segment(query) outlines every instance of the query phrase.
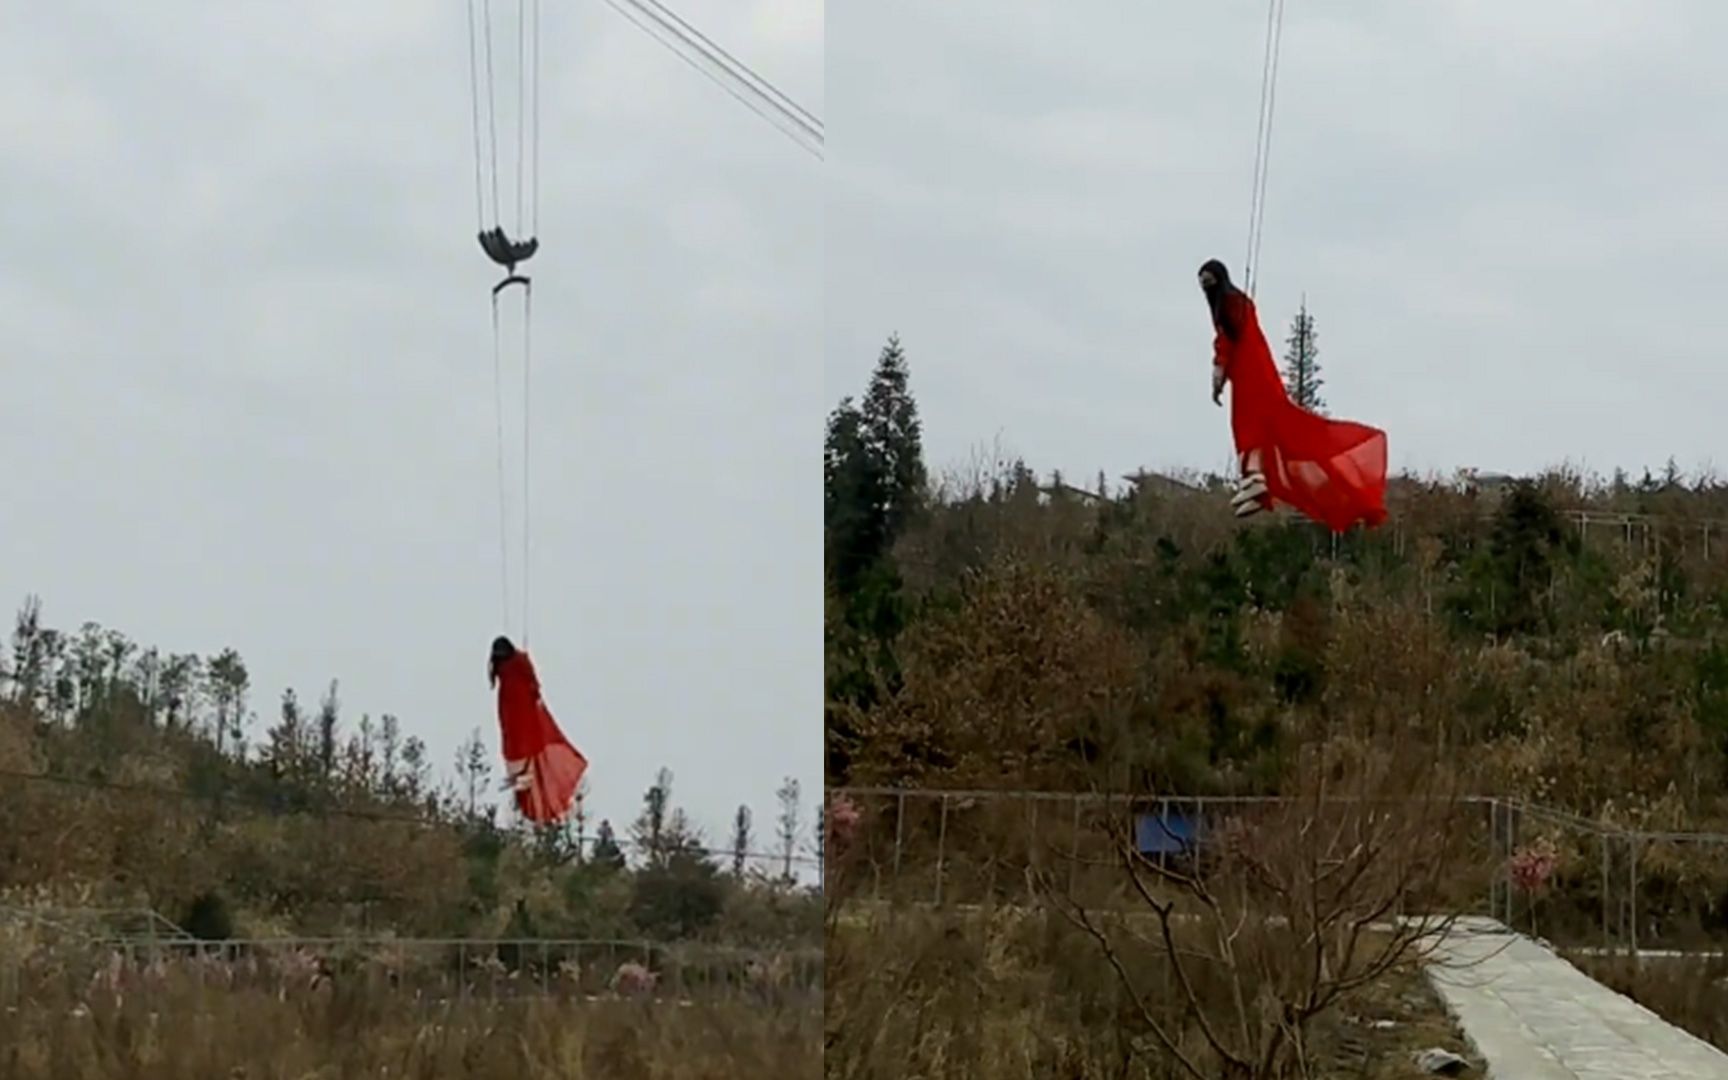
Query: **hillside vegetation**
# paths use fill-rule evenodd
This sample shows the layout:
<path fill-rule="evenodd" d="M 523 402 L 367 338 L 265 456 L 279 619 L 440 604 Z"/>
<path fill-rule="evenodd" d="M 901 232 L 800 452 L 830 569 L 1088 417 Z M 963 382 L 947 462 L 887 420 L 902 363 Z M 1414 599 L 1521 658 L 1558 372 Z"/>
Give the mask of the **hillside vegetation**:
<path fill-rule="evenodd" d="M 759 831 L 741 806 L 732 836 L 711 844 L 672 801 L 672 777 L 663 769 L 646 790 L 640 815 L 621 836 L 580 811 L 562 827 L 529 832 L 497 812 L 491 757 L 476 735 L 459 753 L 454 777 L 437 778 L 422 741 L 394 716 L 344 718 L 336 684 L 309 710 L 290 689 L 281 696 L 273 723 L 260 724 L 251 710 L 246 665 L 232 649 L 204 658 L 146 648 L 94 623 L 68 633 L 47 625 L 34 599 L 20 610 L 0 684 L 0 907 L 150 908 L 206 938 L 293 934 L 548 937 L 718 942 L 764 948 L 815 946 L 821 900 L 787 873 L 806 858 L 817 828 L 801 816 L 795 782 L 780 790 L 781 820 Z"/>
<path fill-rule="evenodd" d="M 1423 741 L 1480 792 L 1524 797 L 1609 820 L 1673 829 L 1725 823 L 1728 804 L 1728 485 L 1679 473 L 1595 479 L 1564 469 L 1490 489 L 1463 478 L 1398 478 L 1387 527 L 1335 538 L 1289 515 L 1241 524 L 1231 517 L 1217 478 L 1083 491 L 1016 461 L 993 461 L 933 481 L 927 478 L 904 354 L 891 342 L 863 401 L 845 400 L 830 418 L 827 445 L 827 716 L 830 784 L 1267 794 L 1279 791 L 1300 749 L 1350 758 L 1392 738 Z"/>

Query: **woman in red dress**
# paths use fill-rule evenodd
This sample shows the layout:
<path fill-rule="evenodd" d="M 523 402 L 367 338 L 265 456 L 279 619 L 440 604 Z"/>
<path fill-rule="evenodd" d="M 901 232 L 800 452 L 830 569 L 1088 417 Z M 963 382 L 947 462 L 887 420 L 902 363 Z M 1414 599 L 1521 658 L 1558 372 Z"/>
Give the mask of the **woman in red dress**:
<path fill-rule="evenodd" d="M 1284 503 L 1339 533 L 1358 523 L 1373 527 L 1385 521 L 1384 499 L 1387 464 L 1387 439 L 1384 431 L 1356 422 L 1327 419 L 1291 401 L 1257 319 L 1254 302 L 1231 283 L 1223 262 L 1213 259 L 1201 266 L 1199 280 L 1211 311 L 1215 331 L 1212 397 L 1220 405 L 1224 384 L 1231 385 L 1231 425 L 1242 477 L 1232 508 L 1242 518 Z"/>
<path fill-rule="evenodd" d="M 506 787 L 513 791 L 519 811 L 529 820 L 541 825 L 562 820 L 568 811 L 587 766 L 586 758 L 565 738 L 542 699 L 538 676 L 527 653 L 517 649 L 507 637 L 500 636 L 492 643 L 489 668 L 490 684 L 497 688 L 502 751 L 506 770 Z"/>

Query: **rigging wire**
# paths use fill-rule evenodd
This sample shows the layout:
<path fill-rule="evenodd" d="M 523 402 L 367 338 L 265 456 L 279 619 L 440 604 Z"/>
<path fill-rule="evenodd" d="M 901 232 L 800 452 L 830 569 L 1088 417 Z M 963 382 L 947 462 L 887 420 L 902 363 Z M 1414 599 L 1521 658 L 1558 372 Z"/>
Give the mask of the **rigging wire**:
<path fill-rule="evenodd" d="M 516 0 L 516 129 L 515 224 L 518 238 L 526 228 L 537 230 L 539 193 L 539 0 Z M 485 179 L 490 165 L 492 227 L 502 229 L 502 197 L 498 174 L 497 101 L 491 0 L 483 0 L 479 13 L 484 29 L 475 27 L 475 0 L 469 0 L 470 63 L 478 209 L 481 233 L 487 232 Z M 498 491 L 500 609 L 506 633 L 512 626 L 509 487 L 506 464 L 504 343 L 498 289 L 493 290 L 491 307 L 497 483 Z M 528 278 L 513 275 L 508 282 L 524 285 L 522 360 L 523 365 L 522 454 L 522 564 L 518 574 L 523 590 L 520 636 L 524 646 L 528 643 L 531 581 L 530 455 L 532 448 L 529 405 L 532 335 L 531 285 Z M 480 128 L 480 55 L 483 49 L 488 139 L 482 140 Z"/>
<path fill-rule="evenodd" d="M 523 585 L 522 609 L 523 613 L 522 630 L 523 648 L 527 648 L 530 636 L 531 570 L 531 537 L 530 512 L 532 504 L 531 493 L 531 425 L 530 421 L 532 354 L 532 285 L 524 287 L 523 373 L 522 448 L 523 457 L 522 564 L 521 574 Z"/>
<path fill-rule="evenodd" d="M 517 161 L 516 184 L 516 232 L 519 237 L 524 235 L 524 190 L 526 174 L 527 117 L 529 101 L 527 90 L 528 77 L 526 0 L 517 0 Z"/>
<path fill-rule="evenodd" d="M 472 125 L 476 183 L 475 189 L 477 220 L 477 230 L 485 230 L 483 162 L 479 108 L 479 80 L 477 38 L 475 26 L 475 0 L 468 0 L 468 28 L 471 87 Z"/>
<path fill-rule="evenodd" d="M 483 23 L 485 50 L 486 87 L 489 137 L 488 155 L 491 167 L 491 177 L 493 220 L 496 225 L 501 216 L 499 201 L 499 187 L 497 175 L 497 140 L 492 37 L 491 0 L 483 0 Z"/>
<path fill-rule="evenodd" d="M 499 564 L 502 625 L 507 630 L 510 625 L 511 606 L 509 596 L 507 499 L 503 410 L 503 383 L 501 337 L 496 296 L 492 305 L 492 336 L 494 367 L 494 384 L 499 530 Z"/>
<path fill-rule="evenodd" d="M 1267 26 L 1262 71 L 1262 77 L 1247 247 L 1244 263 L 1244 290 L 1253 297 L 1258 274 L 1261 245 L 1263 240 L 1266 188 L 1275 105 L 1277 72 L 1281 48 L 1284 0 L 1268 0 Z"/>
<path fill-rule="evenodd" d="M 540 122 L 540 0 L 531 0 L 532 28 L 532 60 L 534 76 L 531 83 L 532 91 L 532 114 L 531 200 L 530 235 L 538 235 L 539 176 Z"/>

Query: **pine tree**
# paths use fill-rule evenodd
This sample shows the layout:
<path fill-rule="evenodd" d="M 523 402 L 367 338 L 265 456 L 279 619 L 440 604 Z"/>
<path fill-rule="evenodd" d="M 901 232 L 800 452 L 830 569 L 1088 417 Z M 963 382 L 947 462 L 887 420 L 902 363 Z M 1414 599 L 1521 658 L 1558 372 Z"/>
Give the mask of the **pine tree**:
<path fill-rule="evenodd" d="M 1317 337 L 1312 316 L 1307 310 L 1304 296 L 1299 312 L 1292 321 L 1283 375 L 1287 391 L 1295 403 L 1314 412 L 1323 413 L 1326 404 L 1319 393 L 1324 381 L 1321 376 L 1317 350 Z"/>
<path fill-rule="evenodd" d="M 592 864 L 603 869 L 610 870 L 623 869 L 626 864 L 626 859 L 617 841 L 612 825 L 608 819 L 602 819 L 597 828 L 591 858 Z"/>
<path fill-rule="evenodd" d="M 748 805 L 740 804 L 737 809 L 734 820 L 732 843 L 733 847 L 733 876 L 741 880 L 744 875 L 751 842 L 752 814 Z"/>
<path fill-rule="evenodd" d="M 880 356 L 860 411 L 869 448 L 877 456 L 886 481 L 883 508 L 889 543 L 898 538 L 922 507 L 927 477 L 922 454 L 921 429 L 916 403 L 911 394 L 909 367 L 897 335 L 891 335 Z"/>
<path fill-rule="evenodd" d="M 842 595 L 851 595 L 866 576 L 882 562 L 923 505 L 927 475 L 922 453 L 921 426 L 909 385 L 909 367 L 897 336 L 891 336 L 880 356 L 862 403 L 844 397 L 829 418 L 825 442 L 825 519 L 831 575 Z"/>
<path fill-rule="evenodd" d="M 644 809 L 631 827 L 631 839 L 647 865 L 661 865 L 669 851 L 668 822 L 672 815 L 671 798 L 672 772 L 663 766 L 658 772 L 654 783 L 645 792 L 643 798 Z"/>
<path fill-rule="evenodd" d="M 301 759 L 306 736 L 304 719 L 294 689 L 286 688 L 281 699 L 279 722 L 268 730 L 265 759 L 273 775 L 279 778 L 295 777 L 299 776 Z"/>
<path fill-rule="evenodd" d="M 340 704 L 338 694 L 339 685 L 337 680 L 332 680 L 325 695 L 321 700 L 317 717 L 318 759 L 323 774 L 328 777 L 334 770 L 336 758 Z M 477 730 L 474 735 L 475 743 L 480 742 Z"/>
<path fill-rule="evenodd" d="M 246 696 L 250 687 L 249 674 L 239 654 L 229 647 L 211 660 L 205 670 L 206 695 L 214 707 L 213 724 L 217 753 L 223 753 L 230 740 L 237 740 L 241 736 L 246 715 Z"/>
<path fill-rule="evenodd" d="M 787 777 L 776 793 L 781 809 L 778 821 L 778 833 L 783 861 L 782 879 L 789 884 L 794 880 L 792 866 L 799 833 L 800 801 L 800 783 L 795 777 Z"/>
<path fill-rule="evenodd" d="M 479 796 L 484 789 L 491 772 L 490 761 L 480 731 L 476 728 L 457 750 L 456 769 L 465 795 L 467 816 L 472 821 L 479 817 Z"/>

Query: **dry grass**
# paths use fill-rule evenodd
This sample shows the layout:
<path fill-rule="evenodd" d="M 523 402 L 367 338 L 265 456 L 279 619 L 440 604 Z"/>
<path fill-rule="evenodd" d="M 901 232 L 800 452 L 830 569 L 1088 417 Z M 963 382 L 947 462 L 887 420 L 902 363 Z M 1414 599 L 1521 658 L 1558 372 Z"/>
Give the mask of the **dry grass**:
<path fill-rule="evenodd" d="M 1728 1051 L 1728 957 L 1646 957 L 1636 961 L 1624 956 L 1599 957 L 1571 955 L 1566 957 L 1586 974 L 1619 993 L 1625 994 L 1671 1023 Z"/>
<path fill-rule="evenodd" d="M 180 977 L 145 993 L 78 992 L 68 979 L 29 986 L 0 1011 L 0 1076 L 13 1080 L 340 1080 L 348 1078 L 563 1080 L 651 1078 L 655 1080 L 732 1080 L 737 1077 L 815 1078 L 821 1071 L 818 1006 L 813 1002 L 770 1007 L 738 1000 L 692 1003 L 608 1000 L 596 1002 L 536 996 L 516 1000 L 434 1003 L 356 983 L 317 991 L 272 992 L 261 988 L 212 989 Z"/>
<path fill-rule="evenodd" d="M 1181 1075 L 1159 1052 L 1095 945 L 1063 919 L 1022 909 L 1002 908 L 966 914 L 936 910 L 855 911 L 836 921 L 829 940 L 826 985 L 827 1076 L 840 1080 L 1163 1080 Z M 1315 1022 L 1309 1049 L 1313 1080 L 1411 1080 L 1422 1075 L 1412 1062 L 1413 1052 L 1435 1045 L 1459 1050 L 1463 1042 L 1414 963 L 1400 965 L 1346 999 L 1334 1013 Z M 1165 1018 L 1181 1031 L 1185 1048 L 1203 1061 L 1204 1050 L 1197 1032 L 1178 1015 L 1177 994 L 1165 998 Z M 1147 949 L 1131 960 L 1156 984 L 1162 957 Z"/>

